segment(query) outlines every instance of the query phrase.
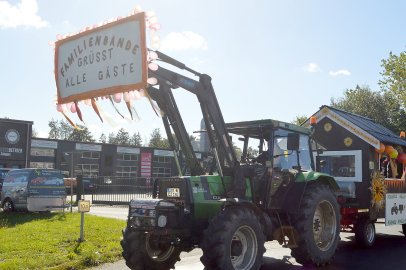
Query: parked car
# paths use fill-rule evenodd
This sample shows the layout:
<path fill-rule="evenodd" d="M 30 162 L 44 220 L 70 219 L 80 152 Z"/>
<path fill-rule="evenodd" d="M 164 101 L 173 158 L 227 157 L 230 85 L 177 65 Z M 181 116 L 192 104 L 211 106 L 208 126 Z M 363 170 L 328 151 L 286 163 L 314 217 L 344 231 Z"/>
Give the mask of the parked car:
<path fill-rule="evenodd" d="M 63 183 L 63 177 L 59 170 L 47 169 L 14 169 L 9 171 L 6 177 L 5 177 L 2 190 L 0 194 L 1 204 L 3 211 L 10 212 L 15 210 L 44 211 L 59 210 L 64 207 L 66 199 L 65 189 Z"/>

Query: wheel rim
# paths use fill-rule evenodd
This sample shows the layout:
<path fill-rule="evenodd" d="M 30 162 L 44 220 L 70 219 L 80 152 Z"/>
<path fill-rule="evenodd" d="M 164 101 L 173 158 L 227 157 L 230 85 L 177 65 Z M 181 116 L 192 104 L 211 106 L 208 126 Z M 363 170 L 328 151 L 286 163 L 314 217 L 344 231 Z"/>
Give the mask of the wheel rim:
<path fill-rule="evenodd" d="M 366 240 L 367 240 L 369 244 L 373 243 L 375 236 L 375 230 L 373 224 L 369 222 L 366 227 Z"/>
<path fill-rule="evenodd" d="M 235 270 L 246 269 L 251 269 L 255 262 L 258 249 L 257 237 L 254 231 L 251 227 L 247 226 L 240 226 L 234 234 L 231 241 L 230 246 L 230 258 L 233 266 Z"/>
<path fill-rule="evenodd" d="M 337 225 L 336 216 L 333 205 L 328 201 L 324 200 L 319 203 L 316 208 L 313 220 L 313 231 L 314 239 L 315 243 L 320 250 L 325 251 L 329 249 L 333 245 L 336 234 Z"/>
<path fill-rule="evenodd" d="M 9 201 L 5 201 L 3 207 L 3 211 L 6 212 L 10 212 L 12 211 L 12 207 L 13 207 L 11 202 Z"/>
<path fill-rule="evenodd" d="M 151 246 L 150 241 L 150 236 L 148 233 L 146 236 L 146 251 L 150 258 L 155 261 L 158 262 L 164 262 L 170 258 L 175 249 L 175 247 L 173 246 L 168 246 L 167 248 L 163 249 L 156 249 Z"/>

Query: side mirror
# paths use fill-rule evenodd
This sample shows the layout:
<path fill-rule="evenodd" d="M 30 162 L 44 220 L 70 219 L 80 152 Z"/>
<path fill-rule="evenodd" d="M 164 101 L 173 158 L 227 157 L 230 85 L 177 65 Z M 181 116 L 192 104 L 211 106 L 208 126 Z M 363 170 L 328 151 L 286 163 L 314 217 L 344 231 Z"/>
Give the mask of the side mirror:
<path fill-rule="evenodd" d="M 289 133 L 287 139 L 287 150 L 297 151 L 299 148 L 299 141 L 300 135 L 297 133 Z"/>

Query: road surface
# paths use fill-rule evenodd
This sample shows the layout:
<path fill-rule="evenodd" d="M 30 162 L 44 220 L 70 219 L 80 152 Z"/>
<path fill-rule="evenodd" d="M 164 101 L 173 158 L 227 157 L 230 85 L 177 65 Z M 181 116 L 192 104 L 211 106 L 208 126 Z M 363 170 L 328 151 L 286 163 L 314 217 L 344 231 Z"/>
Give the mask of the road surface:
<path fill-rule="evenodd" d="M 370 249 L 361 249 L 356 246 L 353 241 L 353 234 L 347 233 L 341 233 L 341 240 L 333 262 L 328 266 L 317 268 L 318 270 L 353 270 L 364 269 L 373 270 L 377 269 L 382 270 L 399 270 L 406 269 L 406 238 L 401 232 L 401 226 L 390 226 L 386 227 L 381 223 L 376 223 L 377 237 L 374 247 Z M 316 269 L 316 268 L 311 266 L 305 267 L 297 263 L 290 255 L 290 249 L 282 247 L 275 241 L 265 243 L 266 250 L 261 270 L 296 270 L 301 269 L 305 270 Z M 188 253 L 183 252 L 181 255 L 181 261 L 174 266 L 178 270 L 201 270 L 204 268 L 199 259 L 202 253 L 200 249 L 196 249 Z M 109 217 L 113 218 L 126 219 L 128 207 L 105 207 L 95 206 L 91 208 L 91 214 Z M 102 265 L 91 270 L 128 270 L 123 259 L 115 263 Z"/>

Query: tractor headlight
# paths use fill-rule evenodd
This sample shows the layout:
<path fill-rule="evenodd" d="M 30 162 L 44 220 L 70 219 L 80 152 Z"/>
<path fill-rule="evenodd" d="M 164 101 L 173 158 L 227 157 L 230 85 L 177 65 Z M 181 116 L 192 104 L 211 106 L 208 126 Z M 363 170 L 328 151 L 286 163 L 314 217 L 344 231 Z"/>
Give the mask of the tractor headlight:
<path fill-rule="evenodd" d="M 158 226 L 163 228 L 164 227 L 167 225 L 167 217 L 164 215 L 160 215 L 158 218 Z"/>

